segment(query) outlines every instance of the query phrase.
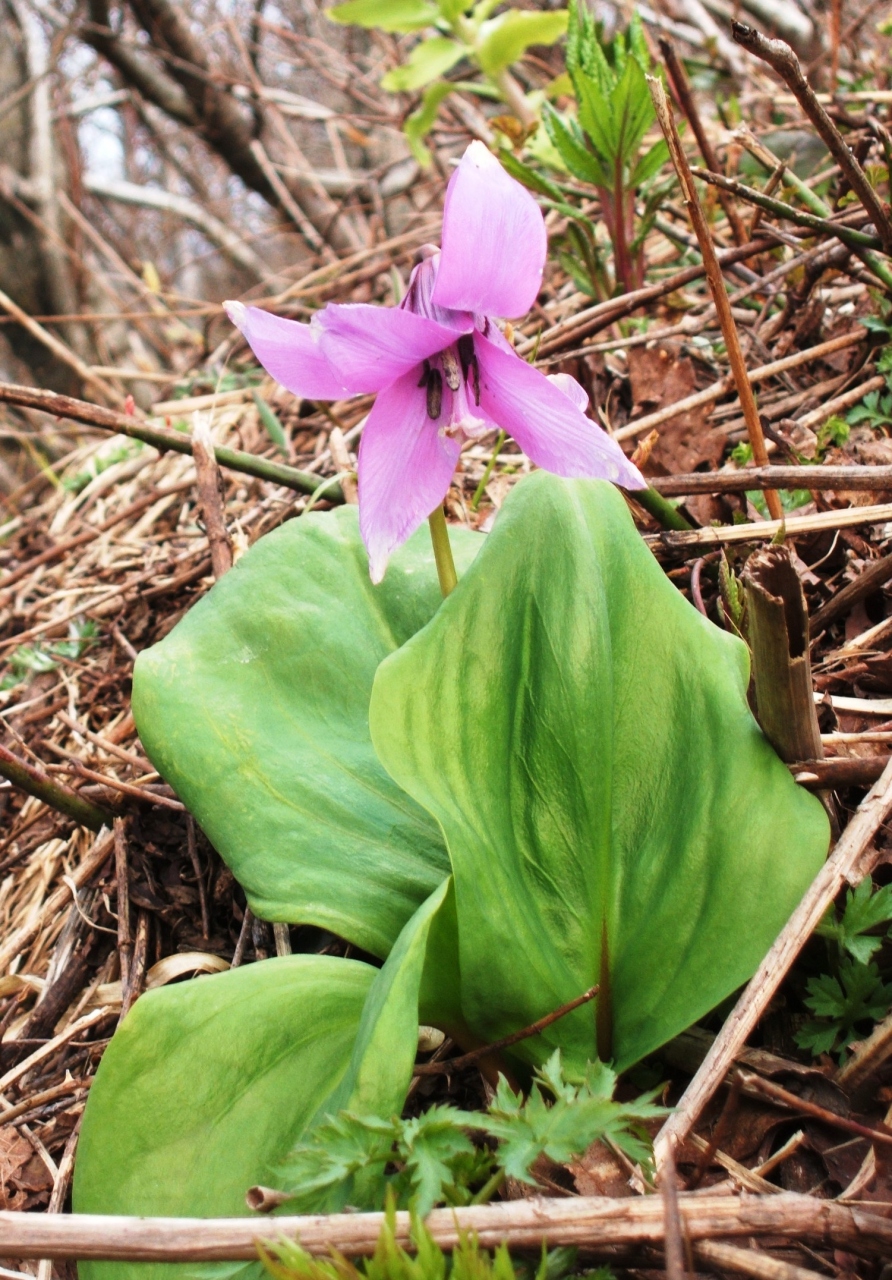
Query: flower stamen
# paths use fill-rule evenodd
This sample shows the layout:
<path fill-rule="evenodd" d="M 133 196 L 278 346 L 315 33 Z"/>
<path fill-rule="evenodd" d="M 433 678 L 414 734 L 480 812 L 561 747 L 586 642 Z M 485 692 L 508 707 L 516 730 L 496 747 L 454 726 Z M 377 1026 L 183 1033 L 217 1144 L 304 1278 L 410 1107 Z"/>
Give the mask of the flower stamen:
<path fill-rule="evenodd" d="M 472 335 L 466 334 L 460 337 L 457 344 L 458 354 L 461 365 L 462 374 L 466 383 L 470 372 L 475 405 L 480 406 L 480 384 L 478 359 L 474 348 Z"/>
<path fill-rule="evenodd" d="M 437 368 L 430 368 L 427 375 L 426 400 L 426 405 L 428 417 L 435 421 L 440 419 L 442 407 L 442 391 L 443 377 Z"/>

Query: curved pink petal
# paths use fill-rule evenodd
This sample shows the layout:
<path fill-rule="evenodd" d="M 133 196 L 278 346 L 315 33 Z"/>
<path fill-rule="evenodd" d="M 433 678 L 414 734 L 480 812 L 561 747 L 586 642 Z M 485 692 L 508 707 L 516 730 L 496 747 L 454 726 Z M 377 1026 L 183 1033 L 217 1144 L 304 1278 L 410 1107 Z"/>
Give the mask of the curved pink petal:
<path fill-rule="evenodd" d="M 381 582 L 391 553 L 406 540 L 445 497 L 461 451 L 461 440 L 440 434 L 439 423 L 428 418 L 426 389 L 418 386 L 419 373 L 417 369 L 403 377 L 379 395 L 364 428 L 358 459 L 359 526 L 369 554 L 372 582 Z"/>
<path fill-rule="evenodd" d="M 259 308 L 229 301 L 224 306 L 231 321 L 242 333 L 260 362 L 270 375 L 298 397 L 314 400 L 337 400 L 351 394 L 339 373 L 330 363 L 320 346 L 320 331 L 316 325 L 304 324 L 280 317 Z"/>
<path fill-rule="evenodd" d="M 466 327 L 452 328 L 402 308 L 388 308 L 364 304 L 331 304 L 314 318 L 321 331 L 320 345 L 322 351 L 351 393 L 358 394 L 381 391 L 403 375 L 454 342 L 461 333 L 474 327 L 470 316 Z"/>
<path fill-rule="evenodd" d="M 570 395 L 516 355 L 507 353 L 477 333 L 474 338 L 480 373 L 480 404 L 485 413 L 510 434 L 535 464 L 558 475 L 604 479 L 631 489 L 646 487 L 646 482 L 637 469 L 624 455 L 619 445 L 577 407 Z"/>
<path fill-rule="evenodd" d="M 522 316 L 530 309 L 540 289 L 547 248 L 547 236 L 543 216 L 532 195 L 513 179 L 480 141 L 471 142 L 449 182 L 445 199 L 441 259 L 432 298 L 436 306 L 512 318 Z"/>
<path fill-rule="evenodd" d="M 547 381 L 556 387 L 572 401 L 581 412 L 585 413 L 589 405 L 589 397 L 582 385 L 571 375 L 560 372 L 555 374 L 546 375 Z"/>

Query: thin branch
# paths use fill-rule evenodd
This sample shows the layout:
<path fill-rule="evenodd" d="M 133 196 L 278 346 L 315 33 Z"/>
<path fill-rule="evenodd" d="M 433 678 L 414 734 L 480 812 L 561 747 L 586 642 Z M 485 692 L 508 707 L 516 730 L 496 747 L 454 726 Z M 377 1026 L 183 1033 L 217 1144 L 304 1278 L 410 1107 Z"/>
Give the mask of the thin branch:
<path fill-rule="evenodd" d="M 762 426 L 722 274 L 706 219 L 701 208 L 686 155 L 680 141 L 664 86 L 658 78 L 648 77 L 651 95 L 660 125 L 681 184 L 685 205 L 698 240 L 710 288 L 721 328 L 755 461 L 760 467 L 769 464 Z M 778 520 L 782 515 L 782 507 L 777 492 L 767 490 L 766 501 L 771 515 Z"/>
<path fill-rule="evenodd" d="M 89 829 L 99 831 L 102 827 L 111 825 L 113 818 L 112 814 L 82 797 L 66 786 L 54 781 L 40 769 L 21 759 L 0 744 L 0 775 L 8 779 L 13 785 Z"/>
<path fill-rule="evenodd" d="M 190 436 L 170 428 L 152 426 L 130 415 L 99 407 L 77 399 L 42 390 L 0 382 L 0 401 L 33 409 L 141 440 L 161 450 L 169 450 L 189 455 L 194 452 Z M 339 483 L 320 479 L 317 475 L 224 446 L 215 446 L 214 452 L 219 465 L 292 489 L 297 492 L 314 495 L 322 489 L 326 502 L 339 505 L 345 500 Z"/>
<path fill-rule="evenodd" d="M 276 1217 L 273 1222 L 255 1218 L 193 1219 L 129 1217 L 110 1215 L 45 1215 L 0 1211 L 0 1240 L 7 1256 L 22 1258 L 81 1258 L 136 1261 L 191 1262 L 257 1260 L 257 1245 L 274 1237 L 296 1239 L 310 1254 L 328 1256 L 332 1247 L 349 1256 L 370 1256 L 374 1251 L 387 1216 L 381 1212 Z M 526 1199 L 475 1206 L 432 1210 L 424 1224 L 440 1248 L 452 1249 L 473 1233 L 482 1248 L 493 1248 L 505 1241 L 510 1247 L 540 1249 L 542 1245 L 582 1245 L 588 1250 L 604 1250 L 618 1245 L 663 1244 L 663 1206 L 658 1196 L 635 1198 L 579 1197 Z M 690 1241 L 782 1235 L 885 1260 L 892 1249 L 892 1224 L 877 1212 L 801 1194 L 735 1196 L 681 1192 L 677 1198 L 684 1232 Z M 398 1243 L 411 1247 L 412 1215 L 402 1211 L 392 1217 Z"/>
<path fill-rule="evenodd" d="M 598 986 L 593 986 L 581 995 L 522 1029 L 508 1035 L 488 1045 L 479 1048 L 453 1059 L 416 1065 L 413 1070 L 414 1075 L 448 1074 L 476 1063 L 485 1057 L 535 1035 L 577 1008 L 595 998 L 599 990 Z"/>
<path fill-rule="evenodd" d="M 892 762 L 891 758 L 881 777 L 862 802 L 830 856 L 786 924 L 729 1016 L 675 1110 L 660 1132 L 654 1146 L 659 1164 L 670 1144 L 683 1141 L 724 1079 L 747 1038 L 760 1019 L 802 948 L 845 883 L 856 884 L 868 874 L 880 854 L 870 848 L 877 831 L 892 810 Z"/>
<path fill-rule="evenodd" d="M 750 26 L 736 21 L 732 23 L 732 36 L 737 43 L 772 67 L 790 89 L 799 104 L 812 123 L 873 222 L 886 252 L 892 252 L 892 221 L 857 160 L 808 83 L 798 59 L 791 47 L 782 40 L 767 38 Z"/>

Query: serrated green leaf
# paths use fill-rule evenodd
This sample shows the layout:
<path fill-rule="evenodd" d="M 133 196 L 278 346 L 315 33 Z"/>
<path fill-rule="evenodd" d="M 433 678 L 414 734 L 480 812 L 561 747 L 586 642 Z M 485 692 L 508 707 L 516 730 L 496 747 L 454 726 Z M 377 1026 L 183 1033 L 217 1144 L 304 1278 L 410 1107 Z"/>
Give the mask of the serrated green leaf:
<path fill-rule="evenodd" d="M 440 16 L 439 7 L 428 0 L 349 0 L 326 11 L 327 17 L 341 24 L 353 24 L 368 28 L 376 28 L 393 33 L 407 33 L 434 25 Z"/>
<path fill-rule="evenodd" d="M 510 9 L 485 23 L 481 27 L 476 56 L 485 75 L 495 76 L 521 58 L 528 48 L 535 45 L 552 45 L 567 31 L 567 11 L 543 12 Z"/>
<path fill-rule="evenodd" d="M 435 36 L 416 45 L 405 63 L 385 74 L 380 81 L 381 87 L 389 92 L 413 91 L 424 87 L 447 73 L 467 52 L 463 45 L 445 36 Z"/>
<path fill-rule="evenodd" d="M 384 583 L 373 588 L 354 507 L 295 519 L 258 541 L 162 641 L 141 654 L 135 670 L 133 708 L 142 741 L 155 766 L 185 802 L 246 891 L 252 909 L 263 919 L 310 923 L 328 929 L 383 958 L 408 919 L 450 871 L 442 837 L 434 820 L 393 784 L 378 761 L 370 741 L 367 716 L 372 681 L 379 661 L 431 619 L 441 600 L 428 533 L 424 528 L 394 556 Z M 481 537 L 456 530 L 450 535 L 460 572 L 472 558 Z"/>
<path fill-rule="evenodd" d="M 649 181 L 669 160 L 668 145 L 661 139 L 645 152 L 639 159 L 633 169 L 630 178 L 630 187 L 637 188 Z"/>
<path fill-rule="evenodd" d="M 530 190 L 547 197 L 557 202 L 564 202 L 564 197 L 559 187 L 544 176 L 520 160 L 509 151 L 503 151 L 499 158 L 503 168 L 513 177 L 520 182 Z"/>
<path fill-rule="evenodd" d="M 760 732 L 747 705 L 748 662 L 745 645 L 710 624 L 675 590 L 636 533 L 623 497 L 604 482 L 564 481 L 540 471 L 515 486 L 481 552 L 427 628 L 380 665 L 369 714 L 375 748 L 394 779 L 442 822 L 455 879 L 464 1014 L 472 1031 L 485 1042 L 522 1027 L 600 982 L 601 1053 L 596 1053 L 596 1018 L 585 1005 L 513 1051 L 530 1062 L 542 1062 L 558 1044 L 570 1066 L 609 1056 L 620 1071 L 688 1026 L 748 979 L 823 862 L 829 841 L 822 805 L 795 784 Z"/>
<path fill-rule="evenodd" d="M 548 135 L 570 173 L 582 181 L 598 187 L 608 182 L 609 178 L 599 159 L 588 150 L 583 140 L 574 129 L 571 121 L 565 120 L 547 103 L 543 110 L 543 121 Z"/>

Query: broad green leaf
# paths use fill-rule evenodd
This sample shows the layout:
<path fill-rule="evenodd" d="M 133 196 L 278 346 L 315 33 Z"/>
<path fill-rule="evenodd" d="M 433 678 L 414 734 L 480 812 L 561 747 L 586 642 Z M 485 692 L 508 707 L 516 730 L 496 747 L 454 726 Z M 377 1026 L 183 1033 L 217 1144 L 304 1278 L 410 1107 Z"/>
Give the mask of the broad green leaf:
<path fill-rule="evenodd" d="M 420 106 L 406 118 L 403 129 L 408 144 L 417 161 L 426 169 L 430 166 L 432 159 L 430 151 L 423 140 L 434 124 L 440 104 L 456 87 L 446 80 L 431 85 L 424 91 Z"/>
<path fill-rule="evenodd" d="M 524 1026 L 600 982 L 597 1016 L 585 1005 L 517 1049 L 519 1056 L 540 1061 L 558 1044 L 574 1066 L 598 1055 L 623 1069 L 694 1022 L 749 978 L 822 863 L 828 844 L 828 821 L 819 802 L 796 785 L 759 730 L 747 706 L 748 661 L 744 644 L 707 622 L 673 587 L 637 534 L 622 495 L 605 482 L 567 481 L 539 472 L 521 482 L 507 501 L 481 553 L 429 625 L 382 664 L 376 677 L 370 715 L 375 749 L 396 781 L 441 820 L 454 872 L 464 1016 L 485 1041 Z"/>
<path fill-rule="evenodd" d="M 108 1048 L 91 1092 L 80 1142 L 74 1190 L 76 1212 L 190 1216 L 225 1216 L 246 1214 L 245 1191 L 258 1182 L 287 1186 L 290 1149 L 342 1110 L 388 1118 L 401 1112 L 416 1055 L 420 991 L 431 933 L 450 894 L 451 881 L 444 881 L 406 925 L 381 971 L 359 962 L 313 955 L 276 959 L 148 994 L 139 1000 Z M 376 1187 L 357 1178 L 321 1182 L 299 1207 L 304 1211 L 334 1211 L 350 1204 L 379 1208 Z M 167 1280 L 167 1268 L 92 1264 L 81 1280 Z M 444 971 L 437 979 L 457 984 L 457 954 L 433 951 Z"/>
<path fill-rule="evenodd" d="M 426 0 L 349 0 L 326 11 L 326 17 L 343 24 L 354 24 L 368 28 L 378 28 L 386 32 L 403 33 L 421 29 L 435 24 L 440 16 L 438 6 Z"/>
<path fill-rule="evenodd" d="M 275 1169 L 349 1070 L 363 1008 L 378 972 L 364 963 L 330 957 L 297 955 L 249 965 L 226 973 L 149 992 L 138 1000 L 104 1054 L 84 1115 L 74 1179 L 74 1212 L 171 1216 L 236 1216 L 248 1214 L 244 1193 L 253 1184 L 270 1181 Z M 183 1280 L 194 1275 L 194 1268 L 154 1264 L 89 1263 L 80 1263 L 80 1280 Z M 378 1064 L 387 1080 L 386 1060 Z"/>
<path fill-rule="evenodd" d="M 444 21 L 451 23 L 460 17 L 470 7 L 466 0 L 437 0 L 437 6 Z"/>
<path fill-rule="evenodd" d="M 385 74 L 380 81 L 381 87 L 389 92 L 412 91 L 422 88 L 447 73 L 467 52 L 463 45 L 445 36 L 435 36 L 416 45 L 405 63 Z"/>
<path fill-rule="evenodd" d="M 376 666 L 429 620 L 441 602 L 428 531 L 422 528 L 393 558 L 383 584 L 372 587 L 354 507 L 296 518 L 259 541 L 159 644 L 141 654 L 135 670 L 133 708 L 142 741 L 155 766 L 185 802 L 247 892 L 250 905 L 261 918 L 314 924 L 331 930 L 374 954 L 385 956 L 406 921 L 450 872 L 441 833 L 435 821 L 391 781 L 374 754 L 368 731 L 368 705 Z M 482 536 L 453 530 L 451 536 L 460 574 L 472 559 Z"/>
<path fill-rule="evenodd" d="M 567 12 L 563 10 L 552 12 L 537 12 L 511 9 L 482 24 L 476 56 L 484 73 L 490 76 L 496 75 L 522 57 L 527 48 L 536 45 L 550 45 L 556 42 L 567 30 Z"/>

